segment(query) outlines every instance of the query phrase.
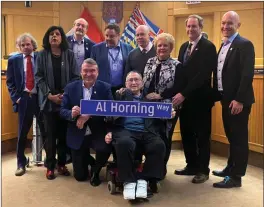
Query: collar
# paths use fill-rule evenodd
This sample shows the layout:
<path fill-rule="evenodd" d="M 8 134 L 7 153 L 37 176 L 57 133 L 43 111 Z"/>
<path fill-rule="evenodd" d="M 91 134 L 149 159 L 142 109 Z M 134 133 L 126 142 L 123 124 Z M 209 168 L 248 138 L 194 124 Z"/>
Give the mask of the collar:
<path fill-rule="evenodd" d="M 238 33 L 237 31 L 236 33 L 232 35 L 232 36 L 228 38 L 228 42 L 232 43 L 235 38 L 237 37 Z M 223 38 L 222 40 L 223 44 L 225 42 L 225 38 Z"/>
<path fill-rule="evenodd" d="M 108 46 L 106 42 L 106 47 L 110 49 L 119 48 L 121 47 L 120 41 L 119 41 L 116 47 L 110 48 Z"/>
<path fill-rule="evenodd" d="M 78 42 L 84 43 L 84 36 L 81 41 L 78 41 L 76 40 L 74 34 L 73 36 L 73 42 L 77 42 L 80 43 Z"/>
<path fill-rule="evenodd" d="M 34 57 L 34 53 L 33 51 L 30 55 L 33 59 Z M 23 53 L 23 60 L 26 56 L 25 53 L 24 55 Z"/>
<path fill-rule="evenodd" d="M 84 84 L 84 81 L 82 81 L 82 87 L 86 89 L 90 90 L 94 87 L 95 83 L 89 88 L 86 88 Z"/>
<path fill-rule="evenodd" d="M 140 100 L 142 97 L 142 93 L 139 94 L 141 95 L 135 96 L 137 95 L 133 95 L 133 99 Z"/>
<path fill-rule="evenodd" d="M 202 36 L 202 35 L 201 33 L 197 39 L 193 41 L 189 41 L 189 45 L 190 43 L 194 46 L 197 45 Z"/>
<path fill-rule="evenodd" d="M 146 48 L 142 48 L 143 47 L 139 46 L 140 51 L 142 52 L 143 49 L 145 49 L 147 53 L 148 52 L 151 50 L 151 49 L 153 45 L 151 42 L 150 40 Z"/>

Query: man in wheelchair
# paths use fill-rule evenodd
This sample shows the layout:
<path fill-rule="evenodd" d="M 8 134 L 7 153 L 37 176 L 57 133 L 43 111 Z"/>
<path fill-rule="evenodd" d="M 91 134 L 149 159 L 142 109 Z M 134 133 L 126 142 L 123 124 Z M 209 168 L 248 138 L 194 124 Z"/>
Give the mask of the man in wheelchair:
<path fill-rule="evenodd" d="M 112 142 L 116 152 L 118 175 L 119 180 L 124 183 L 123 197 L 127 200 L 132 200 L 136 198 L 147 198 L 147 181 L 151 182 L 161 180 L 164 174 L 164 160 L 166 148 L 163 140 L 160 134 L 165 134 L 166 128 L 166 120 L 150 118 L 126 117 L 118 117 L 114 122 L 112 132 L 109 132 L 105 137 L 106 144 Z M 131 71 L 126 78 L 126 88 L 117 92 L 116 97 L 117 100 L 132 101 L 145 101 L 142 92 L 143 83 L 142 77 L 138 72 Z M 135 152 L 138 147 L 142 148 L 145 160 L 142 172 L 139 177 L 136 173 L 135 164 Z M 175 117 L 175 111 L 171 114 Z"/>

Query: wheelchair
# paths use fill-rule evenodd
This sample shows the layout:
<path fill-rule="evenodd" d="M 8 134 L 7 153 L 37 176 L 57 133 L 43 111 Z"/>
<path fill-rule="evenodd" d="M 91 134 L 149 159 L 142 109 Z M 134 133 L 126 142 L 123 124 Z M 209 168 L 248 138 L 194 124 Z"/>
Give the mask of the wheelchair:
<path fill-rule="evenodd" d="M 107 186 L 109 193 L 113 195 L 119 192 L 123 192 L 123 182 L 120 181 L 118 177 L 118 171 L 117 164 L 115 161 L 111 161 L 107 163 L 106 168 L 106 179 L 108 182 Z M 135 153 L 135 159 L 134 166 L 136 170 L 136 174 L 138 175 L 143 172 L 144 163 L 142 159 L 143 155 L 142 151 L 141 149 L 137 149 Z M 160 183 L 158 182 L 149 181 L 148 184 L 148 193 L 147 198 L 149 198 L 153 196 L 153 193 L 158 193 L 158 192 L 160 188 Z"/>

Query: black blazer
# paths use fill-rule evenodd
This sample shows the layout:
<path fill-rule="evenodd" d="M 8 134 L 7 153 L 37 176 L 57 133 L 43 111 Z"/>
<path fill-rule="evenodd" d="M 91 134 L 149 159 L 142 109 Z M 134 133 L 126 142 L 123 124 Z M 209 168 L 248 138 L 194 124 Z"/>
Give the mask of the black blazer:
<path fill-rule="evenodd" d="M 238 34 L 231 44 L 229 49 L 223 66 L 222 75 L 223 94 L 222 101 L 228 105 L 232 100 L 236 100 L 246 106 L 252 105 L 255 101 L 254 97 L 254 93 L 252 84 L 254 75 L 255 55 L 254 48 L 253 44 L 248 40 L 244 38 L 239 35 Z M 214 71 L 214 89 L 216 100 L 217 102 L 222 98 L 218 92 L 217 73 L 217 68 Z M 219 51 L 221 51 L 221 47 Z"/>
<path fill-rule="evenodd" d="M 186 85 L 182 91 L 180 92 L 186 99 L 184 103 L 188 102 L 188 104 L 201 107 L 212 107 L 214 104 L 213 91 L 211 85 L 212 72 L 216 69 L 217 65 L 217 54 L 216 49 L 213 43 L 206 39 L 202 37 L 201 38 L 196 46 L 193 50 L 189 58 L 183 65 L 183 72 L 186 83 Z M 185 52 L 187 49 L 189 42 L 185 42 L 181 47 L 179 53 L 178 60 L 183 63 Z"/>

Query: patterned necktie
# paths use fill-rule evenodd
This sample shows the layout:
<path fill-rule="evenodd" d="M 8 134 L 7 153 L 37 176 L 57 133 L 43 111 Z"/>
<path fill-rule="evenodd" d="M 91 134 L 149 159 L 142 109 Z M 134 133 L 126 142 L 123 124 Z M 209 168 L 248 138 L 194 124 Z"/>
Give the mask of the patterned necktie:
<path fill-rule="evenodd" d="M 142 51 L 143 54 L 146 54 L 147 52 L 146 48 L 145 50 L 144 48 Z"/>
<path fill-rule="evenodd" d="M 26 55 L 27 60 L 26 69 L 26 87 L 30 92 L 34 87 L 34 81 L 33 68 L 32 64 L 31 57 L 29 54 L 27 57 Z"/>
<path fill-rule="evenodd" d="M 188 43 L 190 44 L 188 45 L 186 54 L 184 62 L 186 62 L 189 58 L 191 54 L 191 51 L 192 43 Z"/>

